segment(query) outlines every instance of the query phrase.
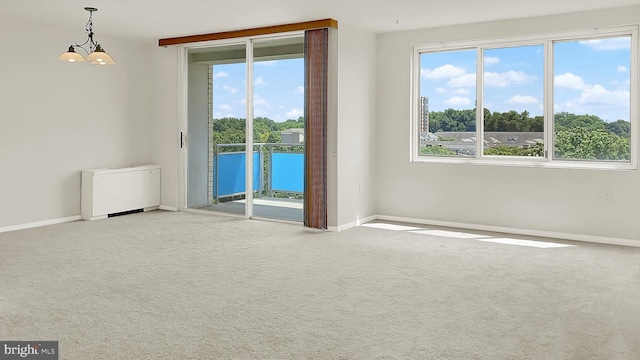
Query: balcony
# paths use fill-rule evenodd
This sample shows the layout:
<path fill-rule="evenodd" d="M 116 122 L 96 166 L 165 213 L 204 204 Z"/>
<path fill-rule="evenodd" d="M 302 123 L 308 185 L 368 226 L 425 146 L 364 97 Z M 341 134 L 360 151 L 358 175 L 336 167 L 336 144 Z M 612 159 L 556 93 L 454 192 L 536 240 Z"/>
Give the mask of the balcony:
<path fill-rule="evenodd" d="M 302 222 L 303 218 L 304 170 L 304 155 L 303 144 L 269 143 L 254 144 L 253 161 L 253 212 L 255 216 Z M 244 142 L 237 144 L 218 144 L 214 146 L 209 186 L 210 186 L 211 204 L 203 209 L 243 215 L 245 213 L 246 171 L 246 155 Z"/>

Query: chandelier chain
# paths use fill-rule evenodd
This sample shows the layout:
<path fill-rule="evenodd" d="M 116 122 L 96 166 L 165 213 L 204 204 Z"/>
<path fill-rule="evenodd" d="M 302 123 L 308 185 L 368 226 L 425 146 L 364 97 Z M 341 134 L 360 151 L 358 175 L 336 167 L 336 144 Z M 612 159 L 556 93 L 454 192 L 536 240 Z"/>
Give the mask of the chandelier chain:
<path fill-rule="evenodd" d="M 86 10 L 90 12 L 89 18 L 85 27 L 85 30 L 88 36 L 86 41 L 79 45 L 77 41 L 74 46 L 78 47 L 88 54 L 92 53 L 96 48 L 97 43 L 94 40 L 93 35 L 94 37 L 93 28 L 92 15 L 93 11 L 91 10 Z M 85 44 L 89 46 L 89 50 L 88 50 L 84 48 Z"/>

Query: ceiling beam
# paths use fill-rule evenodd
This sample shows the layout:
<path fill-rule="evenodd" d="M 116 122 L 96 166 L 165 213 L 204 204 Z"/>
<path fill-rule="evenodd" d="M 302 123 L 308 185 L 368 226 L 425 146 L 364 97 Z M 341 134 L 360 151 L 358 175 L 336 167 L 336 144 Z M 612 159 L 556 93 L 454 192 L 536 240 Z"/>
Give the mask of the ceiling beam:
<path fill-rule="evenodd" d="M 217 40 L 254 36 L 288 32 L 301 31 L 323 28 L 338 28 L 338 23 L 335 19 L 326 19 L 303 22 L 280 25 L 263 27 L 232 31 L 195 35 L 160 39 L 158 46 L 164 46 L 190 43 Z"/>

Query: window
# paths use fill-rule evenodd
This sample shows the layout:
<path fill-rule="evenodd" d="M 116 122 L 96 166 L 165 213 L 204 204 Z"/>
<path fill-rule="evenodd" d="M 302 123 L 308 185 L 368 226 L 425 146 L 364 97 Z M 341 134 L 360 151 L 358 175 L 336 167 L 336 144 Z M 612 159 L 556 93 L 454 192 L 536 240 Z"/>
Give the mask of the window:
<path fill-rule="evenodd" d="M 414 46 L 413 102 L 411 148 L 413 161 L 463 162 L 467 163 L 627 169 L 636 167 L 637 139 L 637 26 L 542 36 Z"/>
<path fill-rule="evenodd" d="M 418 116 L 418 124 L 420 135 L 420 156 L 434 155 L 441 156 L 474 156 L 476 149 L 471 138 L 475 136 L 476 128 L 475 94 L 476 74 L 475 62 L 477 57 L 475 49 L 471 50 L 466 49 L 457 51 L 424 53 L 420 55 L 420 92 Z M 430 101 L 443 110 L 437 112 L 430 108 Z"/>
<path fill-rule="evenodd" d="M 607 38 L 554 42 L 554 70 L 553 89 L 554 113 L 553 136 L 554 140 L 553 155 L 555 159 L 618 161 L 629 161 L 631 153 L 630 146 L 630 103 L 631 35 Z"/>
<path fill-rule="evenodd" d="M 544 45 L 530 45 L 514 47 L 489 49 L 484 50 L 483 96 L 484 139 L 483 154 L 501 156 L 543 156 L 544 132 L 544 108 L 543 104 L 544 94 Z"/>

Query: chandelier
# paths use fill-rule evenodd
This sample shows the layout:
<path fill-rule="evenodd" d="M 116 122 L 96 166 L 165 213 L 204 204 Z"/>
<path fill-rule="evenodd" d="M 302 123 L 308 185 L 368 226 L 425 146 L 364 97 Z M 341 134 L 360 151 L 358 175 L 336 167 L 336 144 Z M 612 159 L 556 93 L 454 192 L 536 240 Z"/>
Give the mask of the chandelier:
<path fill-rule="evenodd" d="M 90 13 L 88 21 L 85 28 L 88 38 L 84 43 L 80 44 L 70 45 L 67 52 L 60 55 L 58 59 L 62 61 L 66 61 L 71 63 L 78 62 L 87 61 L 91 64 L 102 65 L 108 65 L 115 64 L 113 58 L 106 53 L 99 43 L 95 42 L 94 37 L 92 18 L 92 13 L 99 9 L 92 7 L 85 7 L 84 9 Z M 76 49 L 80 49 L 88 55 L 85 57 L 76 52 Z"/>

